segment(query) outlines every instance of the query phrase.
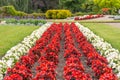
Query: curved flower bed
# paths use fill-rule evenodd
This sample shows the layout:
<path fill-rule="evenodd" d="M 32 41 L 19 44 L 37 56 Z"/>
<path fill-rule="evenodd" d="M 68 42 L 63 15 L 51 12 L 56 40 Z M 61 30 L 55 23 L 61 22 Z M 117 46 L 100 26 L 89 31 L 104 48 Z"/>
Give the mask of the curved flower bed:
<path fill-rule="evenodd" d="M 99 14 L 97 15 L 85 15 L 81 17 L 75 17 L 74 20 L 82 20 L 91 19 L 103 17 L 104 16 Z"/>
<path fill-rule="evenodd" d="M 57 80 L 59 72 L 57 71 L 56 73 L 57 68 L 63 68 L 63 74 L 61 74 L 65 80 L 118 80 L 116 76 L 108 65 L 107 59 L 101 56 L 92 45 L 93 44 L 90 44 L 82 33 L 77 26 L 73 23 L 70 24 L 66 23 L 64 25 L 61 23 L 58 24 L 54 23 L 43 33 L 43 34 L 40 39 L 37 40 L 35 45 L 31 48 L 29 50 L 27 54 L 21 57 L 19 61 L 13 66 L 12 67 L 7 69 L 7 73 L 5 75 L 4 80 L 47 80 Z M 62 59 L 61 58 L 65 59 L 65 65 L 58 65 L 59 61 L 60 63 Z M 64 51 L 64 53 L 62 57 L 59 57 L 61 51 Z M 61 49 L 62 46 L 64 49 Z"/>
<path fill-rule="evenodd" d="M 105 57 L 106 57 L 107 61 L 108 59 L 109 65 L 112 69 L 113 67 L 114 72 L 118 74 L 117 75 L 120 79 L 120 62 L 119 64 L 120 60 L 120 54 L 118 50 L 113 48 L 114 47 L 110 46 L 112 45 L 103 40 L 103 38 L 100 38 L 100 37 L 96 35 L 91 31 L 87 28 L 78 23 L 75 24 L 79 27 L 79 28 L 81 31 L 87 38 L 97 50 L 99 52 L 100 52 L 101 55 Z"/>
<path fill-rule="evenodd" d="M 2 80 L 3 76 L 3 74 L 7 73 L 6 72 L 6 69 L 9 67 L 11 67 L 19 60 L 21 56 L 26 54 L 33 45 L 35 44 L 36 40 L 40 38 L 43 33 L 47 28 L 49 25 L 50 27 L 50 23 L 46 23 L 46 24 L 42 26 L 38 29 L 32 32 L 33 33 L 29 36 L 25 37 L 23 41 L 10 49 L 10 50 L 7 51 L 5 55 L 2 59 L 1 61 L 0 59 L 0 80 Z"/>

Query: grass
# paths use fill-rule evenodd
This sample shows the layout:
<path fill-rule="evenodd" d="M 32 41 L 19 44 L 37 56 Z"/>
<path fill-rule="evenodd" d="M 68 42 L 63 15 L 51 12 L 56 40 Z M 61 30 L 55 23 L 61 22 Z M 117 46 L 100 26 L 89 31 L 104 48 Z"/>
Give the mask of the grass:
<path fill-rule="evenodd" d="M 98 23 L 82 23 L 83 25 L 87 27 L 91 30 L 96 34 L 103 38 L 108 42 L 112 44 L 112 46 L 120 51 L 120 28 L 115 27 L 107 25 L 108 24 Z"/>
<path fill-rule="evenodd" d="M 0 57 L 2 57 L 6 52 L 8 50 L 12 47 L 14 46 L 23 40 L 24 38 L 25 37 L 31 34 L 33 30 L 37 29 L 39 27 L 37 26 L 25 26 L 21 25 L 23 26 L 17 25 L 18 26 L 13 25 L 15 26 L 9 25 L 0 25 Z"/>

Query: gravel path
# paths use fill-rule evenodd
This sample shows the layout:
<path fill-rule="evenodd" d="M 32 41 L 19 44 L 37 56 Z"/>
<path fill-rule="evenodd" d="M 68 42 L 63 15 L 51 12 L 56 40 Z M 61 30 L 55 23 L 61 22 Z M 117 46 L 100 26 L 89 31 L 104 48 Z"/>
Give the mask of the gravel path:
<path fill-rule="evenodd" d="M 104 23 L 114 27 L 120 28 L 120 23 Z"/>

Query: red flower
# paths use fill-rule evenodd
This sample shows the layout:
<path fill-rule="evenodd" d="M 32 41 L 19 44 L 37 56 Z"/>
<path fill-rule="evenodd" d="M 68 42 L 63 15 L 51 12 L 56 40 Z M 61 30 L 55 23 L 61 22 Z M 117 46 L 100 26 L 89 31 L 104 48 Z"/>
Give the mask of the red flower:
<path fill-rule="evenodd" d="M 99 79 L 100 80 L 118 80 L 118 78 L 116 77 L 117 76 L 112 73 L 105 73 L 101 75 Z"/>
<path fill-rule="evenodd" d="M 3 79 L 5 80 L 23 80 L 22 76 L 21 76 L 18 74 L 13 74 L 9 76 L 7 76 Z"/>

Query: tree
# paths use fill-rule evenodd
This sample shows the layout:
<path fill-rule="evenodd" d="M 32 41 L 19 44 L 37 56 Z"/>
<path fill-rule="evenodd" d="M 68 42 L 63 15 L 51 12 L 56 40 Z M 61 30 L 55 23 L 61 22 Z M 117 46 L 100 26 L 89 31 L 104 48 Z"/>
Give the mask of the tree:
<path fill-rule="evenodd" d="M 42 10 L 44 12 L 49 9 L 52 9 L 57 8 L 58 4 L 58 1 L 60 0 L 0 0 L 0 6 L 4 6 L 13 5 L 14 6 L 16 10 L 23 11 L 28 13 L 37 12 L 38 10 Z"/>
<path fill-rule="evenodd" d="M 59 7 L 63 9 L 69 9 L 73 12 L 77 12 L 81 10 L 81 6 L 83 2 L 84 4 L 85 0 L 59 0 Z"/>
<path fill-rule="evenodd" d="M 95 5 L 97 5 L 100 9 L 105 8 L 110 8 L 113 13 L 114 11 L 120 9 L 120 0 L 94 0 Z"/>
<path fill-rule="evenodd" d="M 93 0 L 87 0 L 82 4 L 82 8 L 83 12 L 91 12 L 94 6 L 94 4 Z"/>

